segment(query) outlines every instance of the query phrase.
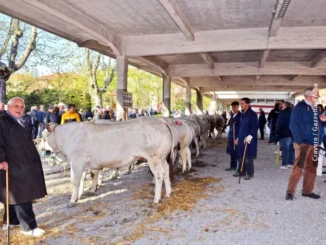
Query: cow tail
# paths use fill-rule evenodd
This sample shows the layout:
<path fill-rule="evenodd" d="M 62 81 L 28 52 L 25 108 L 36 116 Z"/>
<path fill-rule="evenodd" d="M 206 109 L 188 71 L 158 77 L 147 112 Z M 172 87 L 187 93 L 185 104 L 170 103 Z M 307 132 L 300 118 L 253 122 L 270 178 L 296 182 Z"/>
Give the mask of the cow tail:
<path fill-rule="evenodd" d="M 169 165 L 169 175 L 171 180 L 173 181 L 174 179 L 174 174 L 173 176 L 174 168 L 174 161 L 173 163 L 174 156 L 174 152 L 175 136 L 172 128 L 169 124 L 169 122 L 168 122 L 163 119 L 160 120 L 166 125 L 166 126 L 169 130 L 172 138 L 172 143 L 171 150 L 167 157 L 167 161 Z"/>

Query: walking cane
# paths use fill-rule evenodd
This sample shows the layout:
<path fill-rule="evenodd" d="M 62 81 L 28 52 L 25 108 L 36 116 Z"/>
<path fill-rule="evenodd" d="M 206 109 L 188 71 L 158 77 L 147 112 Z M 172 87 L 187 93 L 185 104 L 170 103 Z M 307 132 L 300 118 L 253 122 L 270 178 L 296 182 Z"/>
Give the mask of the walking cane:
<path fill-rule="evenodd" d="M 7 244 L 9 245 L 10 243 L 10 227 L 9 223 L 10 225 L 9 218 L 9 171 L 7 168 L 6 173 L 6 210 L 7 226 Z"/>
<path fill-rule="evenodd" d="M 236 149 L 235 140 L 235 123 L 233 123 L 233 141 L 234 151 Z"/>
<path fill-rule="evenodd" d="M 280 151 L 280 145 L 278 145 L 278 147 L 276 159 L 276 165 L 280 164 L 279 163 Z"/>
<path fill-rule="evenodd" d="M 241 178 L 242 173 L 245 159 L 247 147 L 248 143 L 246 141 L 245 145 L 244 154 L 242 160 L 241 167 L 239 175 L 239 183 L 237 184 L 240 184 Z"/>

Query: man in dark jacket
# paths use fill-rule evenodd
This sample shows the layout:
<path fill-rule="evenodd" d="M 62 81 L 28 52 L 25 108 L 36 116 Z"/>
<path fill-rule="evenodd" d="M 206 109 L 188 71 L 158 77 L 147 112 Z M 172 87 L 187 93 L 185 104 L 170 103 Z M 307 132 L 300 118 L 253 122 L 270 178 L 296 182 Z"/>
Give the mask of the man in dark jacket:
<path fill-rule="evenodd" d="M 239 110 L 239 102 L 235 101 L 231 103 L 232 108 L 232 112 L 233 112 L 230 120 L 229 121 L 229 128 L 228 137 L 227 148 L 226 150 L 228 154 L 229 154 L 231 158 L 230 163 L 230 167 L 224 170 L 229 171 L 236 170 L 237 166 L 237 158 L 238 160 L 235 142 L 236 138 L 236 136 L 238 133 L 239 125 L 241 114 Z"/>
<path fill-rule="evenodd" d="M 293 137 L 295 153 L 295 160 L 289 181 L 286 196 L 286 200 L 293 200 L 294 194 L 298 183 L 303 173 L 304 173 L 303 183 L 302 196 L 308 197 L 319 200 L 320 196 L 313 193 L 316 177 L 316 170 L 318 163 L 318 151 L 316 147 L 321 143 L 322 135 L 323 135 L 321 121 L 326 121 L 326 115 L 320 115 L 317 108 L 314 103 L 318 98 L 318 91 L 312 87 L 305 89 L 303 93 L 305 99 L 299 102 L 293 109 L 290 121 L 290 129 Z"/>
<path fill-rule="evenodd" d="M 257 156 L 257 148 L 258 120 L 256 112 L 253 111 L 250 106 L 250 98 L 242 98 L 240 102 L 241 107 L 243 112 L 240 118 L 240 124 L 238 132 L 236 141 L 237 149 L 237 154 L 239 161 L 238 173 L 237 173 L 232 176 L 238 177 L 240 174 L 245 175 L 244 180 L 250 180 L 254 175 L 254 160 Z M 245 144 L 247 144 L 247 149 L 245 157 L 244 167 L 241 173 L 241 165 L 244 154 Z"/>
<path fill-rule="evenodd" d="M 48 112 L 45 117 L 44 122 L 46 124 L 52 123 L 59 124 L 60 124 L 59 118 L 60 119 L 59 113 L 59 109 L 58 107 L 54 107 L 50 105 L 48 108 Z"/>
<path fill-rule="evenodd" d="M 270 133 L 269 142 L 267 143 L 272 143 L 276 140 L 274 140 L 275 136 L 276 123 L 280 110 L 279 103 L 276 103 L 274 109 L 272 109 L 268 116 L 268 125 L 270 128 Z"/>
<path fill-rule="evenodd" d="M 260 136 L 261 134 L 260 140 L 264 140 L 264 134 L 265 126 L 267 121 L 266 120 L 265 113 L 262 108 L 261 106 L 259 109 L 260 114 L 259 117 L 259 124 Z"/>
<path fill-rule="evenodd" d="M 32 201 L 43 197 L 47 194 L 45 184 L 44 177 L 40 157 L 29 133 L 24 126 L 21 120 L 24 110 L 24 100 L 18 97 L 15 97 L 8 101 L 8 113 L 4 113 L 0 118 L 0 169 L 4 170 L 9 169 L 9 207 L 10 225 L 20 225 L 21 231 L 24 235 L 35 236 L 40 236 L 46 232 L 38 228 L 32 206 Z M 0 202 L 6 203 L 6 175 L 5 171 L 0 171 Z M 6 213 L 5 211 L 3 224 L 6 224 Z"/>
<path fill-rule="evenodd" d="M 284 108 L 280 113 L 277 120 L 276 125 L 276 130 L 275 141 L 279 141 L 281 152 L 282 150 L 282 164 L 281 169 L 286 169 L 291 168 L 293 167 L 294 159 L 293 138 L 289 127 L 290 127 L 290 121 L 292 109 L 291 108 L 291 103 L 289 102 L 285 102 L 283 108 Z"/>
<path fill-rule="evenodd" d="M 37 106 L 32 106 L 31 109 L 30 113 L 32 125 L 32 138 L 35 139 L 36 139 L 38 132 L 39 121 L 39 117 L 37 109 L 38 109 Z"/>
<path fill-rule="evenodd" d="M 110 108 L 110 106 L 107 106 L 105 109 L 105 110 L 103 114 L 102 119 L 109 120 L 111 120 L 110 113 L 109 114 Z"/>
<path fill-rule="evenodd" d="M 44 120 L 46 115 L 46 112 L 44 110 L 44 105 L 40 105 L 40 107 L 38 111 L 38 120 L 39 124 L 38 131 L 38 137 L 40 138 L 42 137 L 42 133 L 45 128 Z"/>

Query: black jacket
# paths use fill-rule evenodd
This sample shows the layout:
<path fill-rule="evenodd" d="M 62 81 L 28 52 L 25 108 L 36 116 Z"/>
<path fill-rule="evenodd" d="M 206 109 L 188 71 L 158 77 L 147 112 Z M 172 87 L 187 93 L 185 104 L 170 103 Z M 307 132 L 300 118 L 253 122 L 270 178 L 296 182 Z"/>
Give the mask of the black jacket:
<path fill-rule="evenodd" d="M 292 136 L 290 129 L 290 123 L 291 115 L 292 111 L 291 108 L 286 108 L 279 113 L 278 118 L 276 124 L 276 129 L 275 133 L 276 137 L 276 140 L 289 137 L 293 137 Z"/>
<path fill-rule="evenodd" d="M 38 126 L 40 122 L 39 122 L 38 118 L 39 118 L 38 112 L 34 110 L 31 110 L 30 114 L 32 126 L 34 127 Z"/>
<path fill-rule="evenodd" d="M 110 112 L 105 110 L 102 116 L 102 120 L 103 119 L 111 120 L 111 118 L 109 114 L 109 113 Z"/>
<path fill-rule="evenodd" d="M 0 116 L 0 162 L 7 161 L 9 166 L 9 182 L 10 204 L 17 204 L 29 202 L 43 197 L 47 194 L 42 166 L 39 154 L 32 140 L 31 133 L 23 127 L 14 119 L 6 113 Z M 6 172 L 1 170 L 0 173 L 0 202 L 5 203 L 6 197 Z"/>
<path fill-rule="evenodd" d="M 266 124 L 266 120 L 265 113 L 264 111 L 261 111 L 259 117 L 259 126 L 264 126 Z"/>
<path fill-rule="evenodd" d="M 22 117 L 23 121 L 24 124 L 26 129 L 30 132 L 32 133 L 32 128 L 33 128 L 31 119 L 30 115 L 26 114 L 25 113 Z"/>
<path fill-rule="evenodd" d="M 50 112 L 46 114 L 44 121 L 44 123 L 48 124 L 49 123 L 53 123 L 60 124 L 60 120 L 59 120 L 60 118 L 59 113 L 52 113 L 54 112 L 50 113 Z"/>

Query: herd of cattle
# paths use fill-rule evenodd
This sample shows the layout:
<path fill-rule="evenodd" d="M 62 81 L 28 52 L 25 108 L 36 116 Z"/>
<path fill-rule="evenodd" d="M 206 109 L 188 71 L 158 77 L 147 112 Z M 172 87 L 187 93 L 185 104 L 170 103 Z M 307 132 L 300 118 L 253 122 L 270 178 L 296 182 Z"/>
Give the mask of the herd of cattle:
<path fill-rule="evenodd" d="M 39 148 L 43 150 L 47 149 L 55 153 L 59 159 L 65 159 L 70 163 L 71 169 L 71 176 L 73 187 L 73 192 L 70 203 L 71 204 L 75 203 L 81 196 L 83 192 L 83 186 L 86 174 L 89 169 L 92 173 L 93 179 L 91 190 L 94 193 L 99 183 L 99 171 L 105 168 L 116 169 L 130 166 L 136 161 L 142 159 L 146 159 L 151 171 L 154 175 L 155 187 L 155 195 L 154 202 L 158 203 L 161 198 L 161 191 L 164 180 L 167 198 L 171 193 L 170 172 L 176 157 L 178 153 L 182 161 L 182 172 L 191 169 L 191 153 L 190 146 L 194 144 L 197 158 L 199 156 L 200 146 L 206 149 L 208 137 L 217 130 L 217 137 L 221 137 L 223 128 L 225 123 L 223 118 L 219 115 L 191 115 L 190 117 L 172 118 L 143 117 L 123 122 L 113 122 L 106 120 L 97 120 L 92 122 L 70 123 L 62 125 L 50 124 L 47 128 Z"/>

